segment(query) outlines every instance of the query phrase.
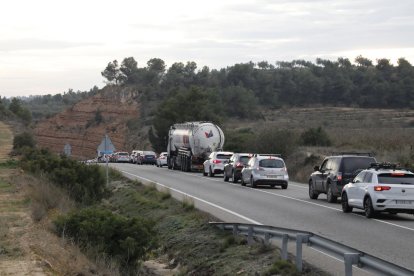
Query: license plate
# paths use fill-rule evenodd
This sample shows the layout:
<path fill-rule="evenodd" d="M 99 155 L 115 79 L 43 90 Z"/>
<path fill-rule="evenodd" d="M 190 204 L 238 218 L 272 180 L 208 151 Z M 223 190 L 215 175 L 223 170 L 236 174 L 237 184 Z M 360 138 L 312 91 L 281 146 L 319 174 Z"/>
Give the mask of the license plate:
<path fill-rule="evenodd" d="M 267 178 L 275 179 L 279 179 L 283 177 L 282 176 L 276 175 L 267 175 Z"/>
<path fill-rule="evenodd" d="M 396 204 L 412 204 L 412 201 L 410 200 L 396 200 Z"/>

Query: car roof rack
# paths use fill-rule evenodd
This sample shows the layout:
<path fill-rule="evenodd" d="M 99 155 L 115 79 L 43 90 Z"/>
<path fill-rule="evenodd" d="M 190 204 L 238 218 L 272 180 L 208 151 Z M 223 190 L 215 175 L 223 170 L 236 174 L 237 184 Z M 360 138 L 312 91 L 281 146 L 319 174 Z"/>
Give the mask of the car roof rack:
<path fill-rule="evenodd" d="M 265 156 L 274 157 L 282 158 L 282 155 L 280 154 L 260 154 L 256 153 L 252 155 L 255 157 L 261 156 Z"/>
<path fill-rule="evenodd" d="M 332 155 L 349 155 L 366 156 L 373 157 L 374 155 L 373 153 L 369 152 L 332 152 Z"/>
<path fill-rule="evenodd" d="M 377 162 L 375 163 L 371 163 L 369 168 L 371 169 L 372 168 L 378 171 L 380 169 L 384 169 L 401 170 L 406 170 L 408 169 L 399 166 L 398 164 L 386 162 L 380 162 L 382 163 Z"/>

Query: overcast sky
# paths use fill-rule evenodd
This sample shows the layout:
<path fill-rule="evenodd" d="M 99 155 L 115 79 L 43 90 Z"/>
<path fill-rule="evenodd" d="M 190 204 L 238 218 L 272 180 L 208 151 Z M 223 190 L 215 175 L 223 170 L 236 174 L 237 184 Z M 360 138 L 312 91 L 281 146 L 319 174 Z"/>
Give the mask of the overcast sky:
<path fill-rule="evenodd" d="M 371 59 L 388 58 L 394 65 L 399 57 L 404 57 L 414 65 L 414 0 L 210 0 L 206 1 L 190 0 L 134 0 L 75 0 L 67 1 L 45 0 L 15 0 L 2 2 L 0 21 L 0 95 L 8 97 L 26 95 L 63 93 L 69 89 L 85 91 L 95 86 L 104 87 L 103 79 L 100 73 L 109 62 L 116 59 L 120 62 L 126 57 L 134 57 L 140 67 L 144 67 L 150 58 L 162 58 L 168 66 L 175 62 L 196 61 L 199 70 L 204 66 L 219 69 L 239 63 L 266 61 L 273 64 L 277 61 L 290 61 L 294 59 L 302 59 L 313 61 L 318 57 L 329 59 L 346 57 L 353 61 L 358 54 Z"/>

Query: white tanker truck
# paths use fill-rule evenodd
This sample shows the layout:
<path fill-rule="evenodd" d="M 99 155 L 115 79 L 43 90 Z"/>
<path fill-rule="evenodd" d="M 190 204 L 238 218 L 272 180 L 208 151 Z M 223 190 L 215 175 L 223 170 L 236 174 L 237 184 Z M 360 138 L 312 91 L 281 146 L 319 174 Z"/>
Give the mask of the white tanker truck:
<path fill-rule="evenodd" d="M 223 131 L 216 125 L 210 122 L 188 122 L 171 125 L 169 132 L 167 150 L 168 154 L 167 159 L 168 169 L 179 169 L 183 171 L 202 170 L 204 161 L 206 160 L 212 151 L 222 150 L 225 141 Z"/>

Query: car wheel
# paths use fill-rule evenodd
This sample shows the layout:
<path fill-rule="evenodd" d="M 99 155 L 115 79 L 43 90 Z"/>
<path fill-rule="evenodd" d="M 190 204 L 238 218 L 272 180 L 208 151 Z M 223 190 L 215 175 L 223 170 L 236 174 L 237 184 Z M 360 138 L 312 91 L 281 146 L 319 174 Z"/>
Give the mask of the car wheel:
<path fill-rule="evenodd" d="M 229 181 L 229 177 L 227 175 L 225 171 L 224 174 L 224 181 L 227 182 Z"/>
<path fill-rule="evenodd" d="M 208 175 L 203 169 L 203 176 L 207 176 Z"/>
<path fill-rule="evenodd" d="M 233 170 L 232 175 L 232 181 L 233 183 L 237 183 L 238 181 L 238 177 L 237 179 Z"/>
<path fill-rule="evenodd" d="M 252 176 L 250 179 L 250 183 L 252 188 L 256 188 L 256 184 Z"/>
<path fill-rule="evenodd" d="M 281 186 L 283 190 L 284 189 L 287 189 L 288 185 L 289 184 L 285 184 Z"/>
<path fill-rule="evenodd" d="M 210 166 L 209 169 L 208 176 L 210 177 L 214 177 L 214 173 L 212 171 Z"/>
<path fill-rule="evenodd" d="M 246 186 L 246 184 L 243 179 L 243 176 L 241 176 L 241 184 L 242 186 Z"/>
<path fill-rule="evenodd" d="M 370 197 L 366 197 L 364 201 L 364 205 L 365 215 L 367 218 L 373 218 L 376 214 L 375 209 L 374 211 L 372 201 Z"/>
<path fill-rule="evenodd" d="M 348 201 L 347 194 L 345 193 L 343 193 L 341 197 L 342 209 L 343 212 L 346 213 L 352 212 L 353 208 L 354 207 L 349 206 Z"/>
<path fill-rule="evenodd" d="M 327 197 L 327 201 L 330 203 L 335 203 L 337 200 L 337 198 L 333 193 L 331 184 L 328 184 Z"/>
<path fill-rule="evenodd" d="M 309 181 L 309 195 L 310 199 L 317 199 L 319 194 L 315 192 L 313 185 L 313 182 L 311 181 Z"/>

